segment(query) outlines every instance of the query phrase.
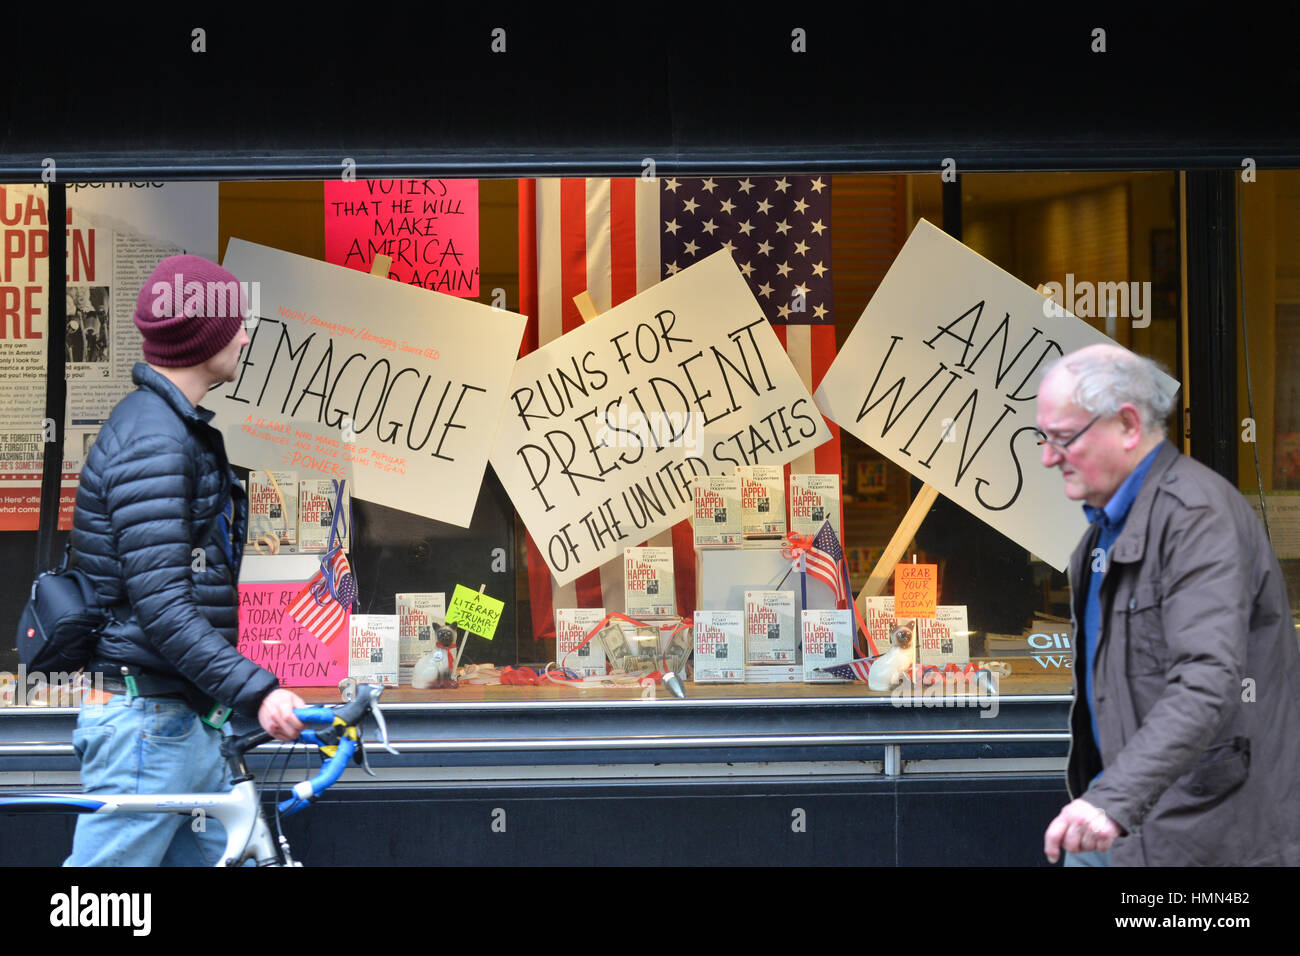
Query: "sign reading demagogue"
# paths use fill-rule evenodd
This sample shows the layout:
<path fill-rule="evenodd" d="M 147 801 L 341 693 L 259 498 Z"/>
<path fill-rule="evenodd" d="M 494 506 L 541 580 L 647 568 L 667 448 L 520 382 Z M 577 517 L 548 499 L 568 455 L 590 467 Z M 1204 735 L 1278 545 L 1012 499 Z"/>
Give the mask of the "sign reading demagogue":
<path fill-rule="evenodd" d="M 223 431 L 231 461 L 250 468 L 293 470 L 301 477 L 350 479 L 353 497 L 464 527 L 470 524 L 526 320 L 520 315 L 232 238 L 223 265 L 244 283 L 258 283 L 260 306 L 233 383 L 213 390 L 203 402 L 217 414 L 212 423 Z"/>

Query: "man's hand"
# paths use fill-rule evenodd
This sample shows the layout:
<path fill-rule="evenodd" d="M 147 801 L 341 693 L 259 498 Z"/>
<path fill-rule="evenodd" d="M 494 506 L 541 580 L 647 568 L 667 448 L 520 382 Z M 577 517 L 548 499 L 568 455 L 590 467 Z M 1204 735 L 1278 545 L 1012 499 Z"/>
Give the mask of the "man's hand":
<path fill-rule="evenodd" d="M 299 695 L 282 687 L 273 691 L 265 697 L 259 709 L 258 718 L 261 727 L 274 738 L 286 742 L 295 741 L 304 727 L 293 713 L 294 708 L 305 707 L 305 703 Z"/>
<path fill-rule="evenodd" d="M 1106 815 L 1105 811 L 1081 799 L 1076 799 L 1064 807 L 1045 832 L 1044 853 L 1051 863 L 1057 863 L 1061 847 L 1072 853 L 1095 851 L 1106 851 L 1121 834 L 1121 828 Z"/>

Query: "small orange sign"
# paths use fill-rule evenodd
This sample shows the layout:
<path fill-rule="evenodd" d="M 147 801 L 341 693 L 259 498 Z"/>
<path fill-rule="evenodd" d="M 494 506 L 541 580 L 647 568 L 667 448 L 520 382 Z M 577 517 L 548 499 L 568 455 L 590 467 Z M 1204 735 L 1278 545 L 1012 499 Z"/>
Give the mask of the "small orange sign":
<path fill-rule="evenodd" d="M 934 619 L 937 613 L 937 564 L 897 564 L 895 571 L 895 616 L 900 619 L 907 618 Z"/>

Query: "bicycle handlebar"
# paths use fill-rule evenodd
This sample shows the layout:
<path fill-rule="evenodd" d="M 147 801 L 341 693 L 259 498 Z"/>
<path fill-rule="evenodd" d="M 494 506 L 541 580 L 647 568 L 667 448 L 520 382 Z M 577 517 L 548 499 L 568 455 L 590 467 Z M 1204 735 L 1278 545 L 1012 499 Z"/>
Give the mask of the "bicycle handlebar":
<path fill-rule="evenodd" d="M 334 784 L 338 780 L 357 749 L 357 744 L 351 737 L 344 737 L 339 742 L 334 755 L 327 760 L 315 777 L 297 784 L 293 788 L 293 796 L 278 804 L 278 809 L 282 816 L 292 815 L 306 806 L 317 796 Z"/>
<path fill-rule="evenodd" d="M 347 765 L 357 751 L 359 744 L 355 729 L 363 717 L 373 710 L 382 690 L 380 685 L 358 685 L 355 698 L 341 705 L 295 708 L 295 716 L 305 724 L 315 724 L 341 728 L 337 742 L 324 742 L 316 731 L 305 730 L 299 739 L 320 746 L 336 746 L 335 752 L 324 764 L 316 776 L 293 786 L 294 796 L 277 805 L 282 816 L 290 815 L 305 807 L 309 802 L 338 781 Z"/>
<path fill-rule="evenodd" d="M 293 709 L 295 716 L 304 724 L 316 725 L 320 730 L 304 729 L 298 741 L 323 748 L 336 747 L 335 751 L 312 779 L 298 783 L 293 788 L 294 796 L 280 803 L 279 808 L 282 815 L 289 815 L 301 809 L 335 783 L 360 747 L 359 723 L 368 715 L 373 715 L 380 729 L 382 744 L 396 754 L 388 745 L 386 726 L 376 704 L 383 690 L 380 685 L 358 685 L 355 697 L 351 700 L 337 705 L 311 706 Z M 236 738 L 228 738 L 222 748 L 237 771 L 246 774 L 241 759 L 247 751 L 272 739 L 264 730 L 259 729 Z"/>

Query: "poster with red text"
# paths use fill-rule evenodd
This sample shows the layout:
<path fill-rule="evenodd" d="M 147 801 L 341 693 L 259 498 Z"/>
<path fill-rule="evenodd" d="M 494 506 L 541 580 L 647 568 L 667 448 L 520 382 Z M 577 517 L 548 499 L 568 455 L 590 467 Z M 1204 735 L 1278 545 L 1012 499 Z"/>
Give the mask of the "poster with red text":
<path fill-rule="evenodd" d="M 376 254 L 389 256 L 392 261 L 387 274 L 390 279 L 450 295 L 473 298 L 480 294 L 478 180 L 376 180 L 326 181 L 324 186 L 326 261 L 370 273 Z"/>
<path fill-rule="evenodd" d="M 327 645 L 286 614 L 286 609 L 303 589 L 303 581 L 292 582 L 240 583 L 239 588 L 239 629 L 238 650 L 246 657 L 275 674 L 282 686 L 333 686 L 348 675 L 349 649 L 347 640 L 336 640 Z"/>
<path fill-rule="evenodd" d="M 59 528 L 70 530 L 77 480 L 87 453 L 115 404 L 135 387 L 131 379 L 132 366 L 142 360 L 141 337 L 131 320 L 137 297 L 146 278 L 162 258 L 184 252 L 214 257 L 217 237 L 217 184 L 141 182 L 137 183 L 72 183 L 67 186 L 65 297 L 63 303 L 48 303 L 48 222 L 45 186 L 0 185 L 0 400 L 0 531 L 37 529 L 44 451 L 60 436 L 63 442 Z M 61 423 L 45 417 L 49 321 L 64 322 L 66 417 Z"/>

